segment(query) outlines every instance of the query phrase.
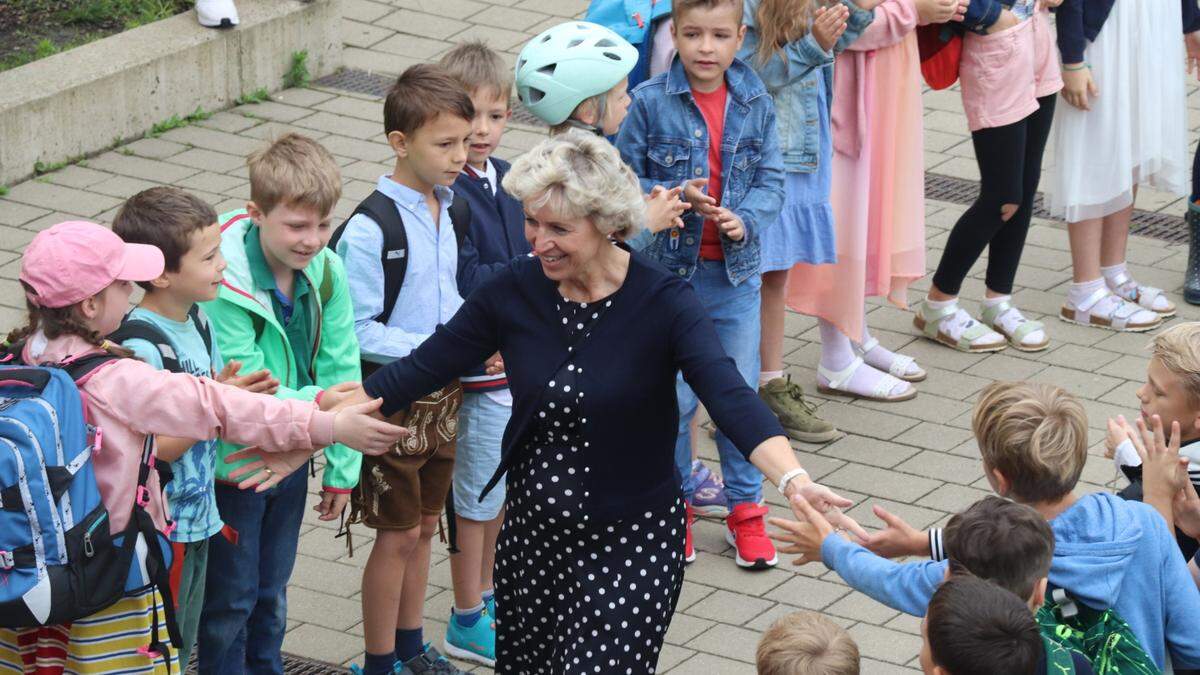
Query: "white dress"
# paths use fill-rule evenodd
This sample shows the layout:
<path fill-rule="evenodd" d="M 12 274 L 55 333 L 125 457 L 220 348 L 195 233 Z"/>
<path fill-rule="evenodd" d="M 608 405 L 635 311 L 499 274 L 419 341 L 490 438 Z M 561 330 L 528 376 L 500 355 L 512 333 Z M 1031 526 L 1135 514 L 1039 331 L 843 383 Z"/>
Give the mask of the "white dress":
<path fill-rule="evenodd" d="M 1054 216 L 1072 222 L 1107 216 L 1132 204 L 1134 184 L 1142 184 L 1183 196 L 1188 193 L 1189 161 L 1185 80 L 1185 51 L 1179 0 L 1117 0 L 1095 41 L 1087 46 L 1083 56 L 1090 65 L 1100 96 L 1091 99 L 1091 111 L 1082 111 L 1062 101 L 1057 107 L 1050 144 L 1051 161 L 1044 186 L 1048 208 Z"/>

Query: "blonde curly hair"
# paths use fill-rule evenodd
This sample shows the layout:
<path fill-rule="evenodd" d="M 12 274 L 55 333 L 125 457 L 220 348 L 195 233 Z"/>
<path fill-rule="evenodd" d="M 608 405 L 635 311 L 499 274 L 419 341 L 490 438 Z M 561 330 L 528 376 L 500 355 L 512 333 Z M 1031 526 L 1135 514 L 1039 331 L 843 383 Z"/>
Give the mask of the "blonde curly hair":
<path fill-rule="evenodd" d="M 645 225 L 645 202 L 637 177 L 621 159 L 616 149 L 603 138 L 578 130 L 571 130 L 542 142 L 515 161 L 503 181 L 503 188 L 532 211 L 548 205 L 560 219 L 589 219 L 601 234 L 627 240 Z"/>

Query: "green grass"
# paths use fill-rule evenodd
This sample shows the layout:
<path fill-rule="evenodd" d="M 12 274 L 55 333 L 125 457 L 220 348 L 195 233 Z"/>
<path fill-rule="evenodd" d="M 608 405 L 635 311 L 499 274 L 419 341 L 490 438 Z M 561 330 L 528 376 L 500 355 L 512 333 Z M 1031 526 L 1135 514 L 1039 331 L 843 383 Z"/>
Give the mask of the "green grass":
<path fill-rule="evenodd" d="M 269 100 L 270 96 L 266 87 L 263 87 L 238 97 L 234 102 L 236 105 L 257 104 Z"/>
<path fill-rule="evenodd" d="M 9 188 L 7 186 L 1 185 L 0 186 L 0 197 L 2 197 L 7 196 L 9 192 Z"/>
<path fill-rule="evenodd" d="M 205 111 L 199 106 L 194 112 L 185 116 L 174 115 L 167 119 L 154 124 L 150 130 L 146 132 L 145 137 L 150 138 L 156 138 L 168 131 L 187 126 L 196 122 L 210 118 L 213 113 Z"/>
<path fill-rule="evenodd" d="M 195 4 L 178 0 L 85 0 L 60 12 L 55 17 L 66 24 L 100 24 L 114 22 L 119 22 L 126 30 L 167 18 Z"/>
<path fill-rule="evenodd" d="M 283 84 L 284 88 L 303 88 L 309 85 L 311 77 L 306 64 L 308 55 L 307 49 L 302 51 L 294 52 L 291 57 L 291 65 L 283 80 Z"/>

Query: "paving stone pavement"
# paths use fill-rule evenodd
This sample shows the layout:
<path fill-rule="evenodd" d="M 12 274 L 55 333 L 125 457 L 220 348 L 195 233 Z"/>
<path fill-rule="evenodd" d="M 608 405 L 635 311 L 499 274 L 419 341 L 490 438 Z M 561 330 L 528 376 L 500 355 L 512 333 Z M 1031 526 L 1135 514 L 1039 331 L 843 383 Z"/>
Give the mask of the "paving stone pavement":
<path fill-rule="evenodd" d="M 868 506 L 878 502 L 920 527 L 938 524 L 988 492 L 969 427 L 969 407 L 979 390 L 993 378 L 1026 378 L 1060 384 L 1084 399 L 1090 417 L 1091 449 L 1080 492 L 1105 489 L 1114 479 L 1113 467 L 1101 456 L 1104 416 L 1135 411 L 1134 390 L 1145 373 L 1147 336 L 1117 334 L 1064 324 L 1054 318 L 1071 275 L 1066 232 L 1060 224 L 1038 220 L 1032 228 L 1018 279 L 1017 301 L 1034 318 L 1046 320 L 1054 348 L 1035 355 L 1010 350 L 987 356 L 965 355 L 915 338 L 907 311 L 871 301 L 868 324 L 885 346 L 913 355 L 931 372 L 915 401 L 895 405 L 829 400 L 814 391 L 819 339 L 814 319 L 789 314 L 785 348 L 788 371 L 820 407 L 820 412 L 850 434 L 824 446 L 796 444 L 797 456 L 814 476 L 859 502 L 850 513 L 869 526 L 879 526 Z M 346 185 L 335 214 L 343 219 L 389 167 L 390 152 L 381 135 L 381 101 L 335 90 L 313 88 L 282 91 L 268 102 L 234 108 L 187 127 L 137 141 L 59 171 L 11 187 L 0 201 L 0 328 L 7 330 L 23 319 L 23 296 L 16 280 L 20 252 L 36 232 L 64 219 L 83 218 L 109 223 L 122 199 L 144 188 L 165 182 L 191 190 L 222 210 L 239 207 L 250 197 L 243 157 L 272 135 L 295 129 L 320 139 L 340 160 Z M 696 529 L 698 559 L 687 571 L 682 597 L 660 661 L 662 672 L 711 675 L 751 673 L 757 636 L 777 617 L 798 609 L 819 610 L 848 628 L 860 646 L 868 674 L 914 673 L 920 642 L 918 620 L 891 610 L 846 587 L 836 575 L 819 566 L 794 567 L 785 561 L 775 570 L 753 573 L 737 569 L 718 522 L 700 521 Z M 585 0 L 344 0 L 345 66 L 392 74 L 416 62 L 436 58 L 457 40 L 479 36 L 512 59 L 526 38 L 586 8 Z M 353 557 L 330 523 L 319 522 L 310 510 L 305 517 L 290 593 L 289 629 L 284 647 L 287 652 L 344 665 L 361 658 L 359 578 L 372 539 L 368 530 L 355 528 Z M 926 154 L 928 170 L 966 178 L 978 178 L 957 92 L 926 92 Z M 1178 303 L 1186 249 L 1136 237 L 1128 248 L 1132 271 L 1141 281 L 1168 289 Z M 427 638 L 439 645 L 452 600 L 447 556 L 436 546 L 425 608 Z M 949 230 L 964 206 L 931 201 L 927 204 L 928 268 L 936 266 Z M 510 159 L 543 138 L 544 130 L 513 124 L 505 135 L 500 155 Z M 1182 215 L 1183 201 L 1145 188 L 1138 194 L 1138 207 Z M 981 260 L 962 291 L 971 310 L 983 292 Z M 1193 127 L 1200 122 L 1200 100 L 1194 90 L 1188 98 Z M 788 514 L 773 489 L 765 491 L 774 514 Z M 1181 304 L 1179 320 L 1200 320 L 1200 309 Z M 715 467 L 716 449 L 705 436 L 702 457 Z M 910 301 L 927 288 L 927 280 L 915 284 Z"/>

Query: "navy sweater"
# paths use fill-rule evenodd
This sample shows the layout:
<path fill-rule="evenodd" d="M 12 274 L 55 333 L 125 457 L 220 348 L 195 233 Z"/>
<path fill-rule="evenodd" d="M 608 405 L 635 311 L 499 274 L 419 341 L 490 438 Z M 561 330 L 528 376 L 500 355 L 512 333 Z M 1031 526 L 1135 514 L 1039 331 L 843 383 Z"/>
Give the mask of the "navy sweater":
<path fill-rule="evenodd" d="M 1115 0 L 1065 0 L 1057 9 L 1056 25 L 1057 37 L 1062 63 L 1073 64 L 1082 62 L 1087 43 L 1095 40 L 1108 17 Z M 1200 10 L 1197 6 L 1197 0 L 1181 0 L 1183 32 L 1188 33 L 1200 30 Z"/>
<path fill-rule="evenodd" d="M 732 360 L 724 353 L 713 325 L 690 285 L 639 253 L 632 253 L 627 278 L 612 298 L 613 304 L 586 340 L 571 353 L 584 393 L 585 449 L 591 470 L 584 480 L 590 494 L 588 510 L 594 519 L 613 520 L 667 505 L 680 495 L 680 481 L 673 464 L 679 417 L 674 385 L 679 370 L 733 444 L 748 456 L 763 440 L 785 434 L 775 417 L 741 377 Z M 536 257 L 516 260 L 477 288 L 453 317 L 407 357 L 388 364 L 363 383 L 370 396 L 384 398 L 383 413 L 389 416 L 456 378 L 498 350 L 510 372 L 509 383 L 514 399 L 513 414 L 504 434 L 501 463 L 484 493 L 519 459 L 534 428 L 533 419 L 548 382 L 568 359 L 568 338 L 555 309 L 559 294 L 556 283 L 546 278 Z"/>
<path fill-rule="evenodd" d="M 490 158 L 496 170 L 497 187 L 494 195 L 483 177 L 460 174 L 452 187 L 456 199 L 466 199 L 471 209 L 471 225 L 459 251 L 457 282 L 460 295 L 466 297 L 487 278 L 506 268 L 513 259 L 529 253 L 531 248 L 524 235 L 524 209 L 520 202 L 507 193 L 499 185 L 511 167 L 509 163 L 497 158 Z M 465 392 L 474 393 L 502 390 L 508 386 L 505 372 L 490 377 L 481 366 L 464 375 L 462 385 Z"/>

